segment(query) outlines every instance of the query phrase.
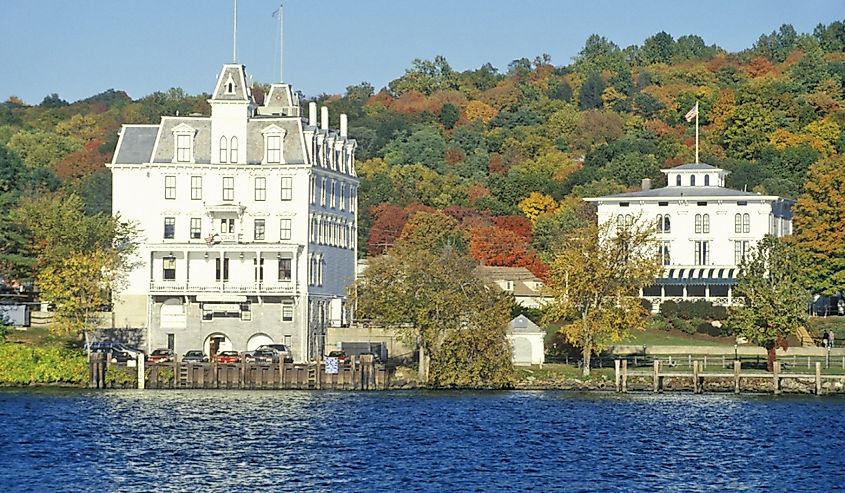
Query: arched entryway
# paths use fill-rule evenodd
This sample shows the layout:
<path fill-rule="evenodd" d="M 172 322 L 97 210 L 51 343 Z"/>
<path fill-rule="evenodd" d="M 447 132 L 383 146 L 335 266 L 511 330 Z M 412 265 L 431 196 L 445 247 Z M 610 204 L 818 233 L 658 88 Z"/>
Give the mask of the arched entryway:
<path fill-rule="evenodd" d="M 225 334 L 219 333 L 215 333 L 208 336 L 205 340 L 203 346 L 203 350 L 210 360 L 216 357 L 216 355 L 223 351 L 229 351 L 233 350 L 232 342 Z"/>
<path fill-rule="evenodd" d="M 247 351 L 252 351 L 258 348 L 259 346 L 267 344 L 271 344 L 275 341 L 268 335 L 261 333 L 252 335 L 247 342 Z"/>

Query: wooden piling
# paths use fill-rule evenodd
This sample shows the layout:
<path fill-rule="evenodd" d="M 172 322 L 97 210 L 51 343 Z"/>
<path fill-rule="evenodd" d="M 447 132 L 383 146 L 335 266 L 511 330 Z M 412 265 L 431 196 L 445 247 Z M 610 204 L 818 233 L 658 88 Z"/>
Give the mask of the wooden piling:
<path fill-rule="evenodd" d="M 621 363 L 622 369 L 621 385 L 621 389 L 622 393 L 627 393 L 627 359 L 623 359 Z"/>
<path fill-rule="evenodd" d="M 621 363 L 619 359 L 614 359 L 615 377 L 615 388 L 616 392 L 621 392 Z"/>
<path fill-rule="evenodd" d="M 773 393 L 778 396 L 781 392 L 780 377 L 780 362 L 776 360 L 773 364 Z"/>
<path fill-rule="evenodd" d="M 822 391 L 821 378 L 821 363 L 816 361 L 815 368 L 815 391 L 816 395 L 821 395 Z"/>
<path fill-rule="evenodd" d="M 697 360 L 692 362 L 693 376 L 693 392 L 696 394 L 702 393 L 700 392 L 699 371 L 699 363 Z"/>
<path fill-rule="evenodd" d="M 734 364 L 734 391 L 737 395 L 740 391 L 740 379 L 741 361 L 735 359 Z"/>
<path fill-rule="evenodd" d="M 653 391 L 656 393 L 660 391 L 660 382 L 659 369 L 660 363 L 658 359 L 653 362 Z"/>
<path fill-rule="evenodd" d="M 145 361 L 143 355 L 139 354 L 137 358 L 137 388 L 142 390 L 145 389 Z"/>

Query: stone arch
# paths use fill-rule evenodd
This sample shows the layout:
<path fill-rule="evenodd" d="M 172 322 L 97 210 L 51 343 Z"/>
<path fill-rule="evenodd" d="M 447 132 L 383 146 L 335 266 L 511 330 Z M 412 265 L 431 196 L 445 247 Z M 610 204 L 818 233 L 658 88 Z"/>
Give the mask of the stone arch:
<path fill-rule="evenodd" d="M 273 339 L 269 335 L 262 333 L 258 333 L 251 335 L 247 342 L 246 349 L 247 351 L 251 351 L 262 345 L 266 344 L 270 344 L 274 343 Z"/>
<path fill-rule="evenodd" d="M 224 351 L 229 351 L 233 350 L 232 341 L 225 333 L 216 332 L 208 335 L 203 342 L 203 352 L 211 359 L 221 352 Z"/>

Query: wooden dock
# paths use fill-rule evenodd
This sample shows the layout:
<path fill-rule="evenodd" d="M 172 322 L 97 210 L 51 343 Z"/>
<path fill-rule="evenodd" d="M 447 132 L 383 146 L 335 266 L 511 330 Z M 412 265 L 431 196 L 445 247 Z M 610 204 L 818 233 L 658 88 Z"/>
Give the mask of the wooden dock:
<path fill-rule="evenodd" d="M 92 354 L 89 366 L 89 388 L 190 389 L 228 389 L 261 390 L 307 389 L 316 390 L 384 390 L 389 387 L 391 372 L 388 367 L 376 363 L 371 355 L 365 355 L 338 366 L 337 373 L 326 373 L 324 361 L 300 364 L 288 363 L 261 364 L 241 362 L 232 364 L 171 362 L 145 365 L 143 361 L 126 363 L 112 363 L 106 354 Z"/>
<path fill-rule="evenodd" d="M 639 377 L 651 379 L 652 383 L 652 391 L 656 393 L 664 391 L 664 379 L 670 378 L 690 381 L 693 392 L 697 394 L 704 393 L 706 382 L 732 380 L 734 393 L 740 393 L 743 389 L 741 384 L 743 380 L 752 380 L 767 379 L 771 380 L 770 390 L 775 395 L 782 393 L 782 384 L 785 379 L 812 381 L 815 395 L 821 395 L 823 391 L 822 381 L 826 379 L 833 380 L 840 380 L 845 379 L 845 375 L 821 374 L 821 362 L 815 362 L 815 373 L 786 373 L 782 372 L 780 360 L 773 363 L 773 371 L 769 373 L 751 372 L 742 372 L 740 361 L 734 361 L 733 372 L 711 372 L 704 371 L 705 365 L 700 361 L 692 361 L 691 371 L 678 371 L 671 367 L 668 371 L 663 369 L 663 363 L 655 359 L 651 370 L 629 370 L 627 359 L 615 361 L 615 387 L 617 392 L 628 393 L 628 378 Z M 747 390 L 760 391 L 759 386 Z"/>

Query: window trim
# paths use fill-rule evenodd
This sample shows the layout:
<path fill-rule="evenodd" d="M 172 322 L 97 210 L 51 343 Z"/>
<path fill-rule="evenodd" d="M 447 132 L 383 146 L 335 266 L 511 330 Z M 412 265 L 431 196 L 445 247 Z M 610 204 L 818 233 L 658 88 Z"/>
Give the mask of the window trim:
<path fill-rule="evenodd" d="M 280 241 L 289 241 L 292 236 L 292 220 L 289 218 L 280 218 Z"/>
<path fill-rule="evenodd" d="M 286 130 L 276 125 L 270 125 L 261 131 L 264 139 L 264 148 L 262 164 L 285 164 L 284 151 L 284 142 L 286 134 Z M 270 145 L 272 139 L 275 144 L 277 137 L 278 139 L 278 150 L 274 147 L 271 151 Z"/>
<path fill-rule="evenodd" d="M 228 156 L 228 145 L 226 136 L 221 136 L 219 143 L 219 163 L 226 163 Z"/>
<path fill-rule="evenodd" d="M 191 200 L 202 200 L 202 176 L 195 175 L 190 177 L 191 196 Z"/>
<path fill-rule="evenodd" d="M 169 255 L 162 258 L 162 280 L 167 281 L 176 281 L 176 259 L 174 255 Z"/>
<path fill-rule="evenodd" d="M 175 219 L 174 215 L 169 217 L 164 217 L 164 224 L 163 239 L 175 239 Z M 170 227 L 169 234 L 168 233 L 168 226 Z"/>
<path fill-rule="evenodd" d="M 232 136 L 230 140 L 229 149 L 230 154 L 229 161 L 231 163 L 238 163 L 238 157 L 239 159 L 238 152 L 239 151 L 238 144 L 238 140 L 236 136 Z"/>
<path fill-rule="evenodd" d="M 230 176 L 224 176 L 222 179 L 222 201 L 234 201 L 234 177 Z M 230 193 L 228 195 L 229 198 L 227 198 L 227 189 Z M 227 187 L 227 183 L 231 184 Z"/>
<path fill-rule="evenodd" d="M 190 220 L 190 239 L 201 239 L 202 235 L 202 218 L 196 218 L 192 217 Z"/>
<path fill-rule="evenodd" d="M 176 200 L 176 175 L 166 175 L 164 183 L 164 200 Z"/>
<path fill-rule="evenodd" d="M 254 201 L 266 201 L 266 177 L 255 177 L 254 182 Z"/>
<path fill-rule="evenodd" d="M 265 219 L 254 219 L 254 241 L 266 241 L 266 223 Z"/>
<path fill-rule="evenodd" d="M 197 130 L 184 123 L 182 123 L 172 128 L 173 140 L 173 163 L 194 163 L 194 142 Z M 180 147 L 180 143 L 186 138 L 188 139 L 188 147 Z M 181 150 L 185 150 L 185 155 L 179 152 Z"/>
<path fill-rule="evenodd" d="M 280 190 L 280 201 L 291 201 L 292 197 L 293 181 L 291 176 L 282 176 L 280 182 L 281 187 Z"/>

